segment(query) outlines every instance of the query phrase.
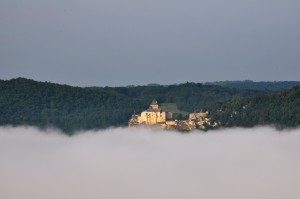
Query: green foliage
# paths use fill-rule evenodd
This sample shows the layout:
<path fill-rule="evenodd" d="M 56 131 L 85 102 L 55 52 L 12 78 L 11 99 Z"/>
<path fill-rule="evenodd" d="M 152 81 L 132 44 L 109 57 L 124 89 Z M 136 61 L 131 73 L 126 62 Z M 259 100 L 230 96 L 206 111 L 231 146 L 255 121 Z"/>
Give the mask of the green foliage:
<path fill-rule="evenodd" d="M 270 82 L 264 81 L 258 82 L 254 82 L 250 80 L 246 80 L 242 81 L 226 81 L 210 82 L 205 84 L 208 85 L 218 85 L 224 87 L 242 89 L 249 89 L 267 91 L 267 90 L 272 91 L 277 91 L 290 88 L 297 86 L 300 86 L 300 82 L 298 81 L 280 81 Z"/>
<path fill-rule="evenodd" d="M 234 97 L 250 97 L 262 92 L 263 91 L 245 90 L 240 90 L 232 88 L 224 88 L 220 86 L 210 85 L 203 85 L 199 83 L 190 83 L 188 82 L 184 84 L 164 86 L 147 86 L 125 87 L 114 87 L 96 88 L 94 87 L 89 89 L 109 92 L 126 96 L 131 98 L 140 100 L 144 107 L 147 107 L 152 99 L 156 99 L 160 103 L 176 103 L 180 110 L 188 112 L 192 112 L 199 107 L 202 107 L 209 104 L 216 102 L 220 100 L 228 99 Z"/>
<path fill-rule="evenodd" d="M 163 111 L 172 112 L 174 116 L 175 115 L 181 114 L 182 117 L 187 117 L 189 113 L 185 111 L 179 110 L 176 104 L 177 103 L 161 103 L 160 106 Z"/>
<path fill-rule="evenodd" d="M 288 127 L 295 127 L 300 125 L 300 87 L 295 87 L 290 89 L 274 93 L 260 94 L 256 96 L 249 98 L 232 99 L 225 101 L 216 103 L 207 107 L 210 113 L 214 117 L 211 119 L 221 121 L 222 126 L 228 127 L 237 126 L 246 127 L 250 127 L 258 125 L 274 125 L 279 128 Z"/>
<path fill-rule="evenodd" d="M 49 83 L 38 82 L 21 78 L 8 81 L 0 81 L 0 125 L 34 125 L 43 128 L 51 126 L 61 129 L 70 134 L 77 130 L 95 129 L 113 126 L 127 125 L 127 122 L 134 109 L 140 111 L 142 107 L 140 102 L 129 98 L 125 96 L 107 92 L 68 86 Z"/>
<path fill-rule="evenodd" d="M 225 126 L 252 126 L 258 124 L 267 124 L 272 123 L 279 124 L 283 124 L 287 126 L 294 126 L 299 123 L 299 92 L 296 88 L 293 90 L 275 94 L 252 90 L 244 89 L 225 88 L 220 86 L 212 85 L 205 85 L 194 83 L 188 83 L 176 85 L 164 86 L 157 85 L 143 86 L 117 87 L 95 87 L 85 88 L 75 87 L 44 82 L 39 82 L 22 78 L 19 78 L 5 81 L 0 79 L 0 125 L 32 125 L 44 128 L 51 126 L 60 129 L 69 134 L 71 134 L 78 130 L 106 128 L 112 126 L 125 126 L 134 110 L 138 113 L 147 108 L 152 99 L 157 99 L 160 104 L 164 103 L 165 108 L 176 109 L 174 116 L 176 118 L 185 118 L 187 112 L 191 112 L 205 108 L 212 111 L 211 115 L 213 120 L 222 120 Z M 224 103 L 218 102 L 222 100 L 228 100 Z M 222 108 L 222 112 L 217 111 Z"/>

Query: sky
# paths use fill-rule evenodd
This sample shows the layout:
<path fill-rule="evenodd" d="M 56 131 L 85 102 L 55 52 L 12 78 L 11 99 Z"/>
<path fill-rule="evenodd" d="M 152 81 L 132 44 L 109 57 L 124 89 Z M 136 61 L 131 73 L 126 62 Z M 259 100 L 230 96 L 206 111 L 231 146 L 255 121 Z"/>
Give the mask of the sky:
<path fill-rule="evenodd" d="M 148 129 L 111 129 L 93 132 L 83 132 L 75 136 L 68 137 L 50 129 L 44 132 L 32 127 L 0 127 L 0 198 L 11 199 L 42 199 L 64 198 L 80 199 L 84 198 L 95 199 L 103 198 L 116 199 L 122 198 L 127 199 L 163 199 L 167 198 L 178 199 L 186 198 L 191 199 L 242 199 L 280 199 L 284 198 L 293 199 L 298 199 L 300 195 L 299 185 L 300 179 L 300 158 L 299 153 L 300 129 L 279 132 L 269 127 L 261 127 L 249 129 L 229 129 L 205 133 L 196 132 L 187 134 L 183 134 L 176 132 L 161 132 Z"/>
<path fill-rule="evenodd" d="M 300 68 L 300 0 L 163 0 L 61 0 L 0 0 L 0 79 L 7 79 L 22 77 L 43 81 L 47 81 L 78 86 L 111 86 L 144 85 L 150 83 L 168 84 L 188 82 L 202 82 L 224 80 L 243 80 L 266 81 L 299 80 Z"/>

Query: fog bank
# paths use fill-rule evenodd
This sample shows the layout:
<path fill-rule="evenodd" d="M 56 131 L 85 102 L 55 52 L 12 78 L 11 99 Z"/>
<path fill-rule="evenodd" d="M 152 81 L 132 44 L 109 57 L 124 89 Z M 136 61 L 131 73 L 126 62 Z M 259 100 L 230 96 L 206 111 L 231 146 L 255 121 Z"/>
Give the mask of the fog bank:
<path fill-rule="evenodd" d="M 85 132 L 72 137 L 65 136 L 54 130 L 43 132 L 34 128 L 17 127 L 19 128 L 3 127 L 0 130 L 0 198 L 7 199 L 43 199 L 62 198 L 67 199 L 98 198 L 113 199 L 117 198 L 130 199 L 184 199 L 204 198 L 229 199 L 266 199 L 299 198 L 300 169 L 300 130 L 298 129 L 287 132 L 280 132 L 268 127 L 262 127 L 250 129 L 229 129 L 206 133 L 195 132 L 188 134 L 183 134 L 172 132 L 161 132 L 148 129 L 112 129 L 96 132 Z"/>

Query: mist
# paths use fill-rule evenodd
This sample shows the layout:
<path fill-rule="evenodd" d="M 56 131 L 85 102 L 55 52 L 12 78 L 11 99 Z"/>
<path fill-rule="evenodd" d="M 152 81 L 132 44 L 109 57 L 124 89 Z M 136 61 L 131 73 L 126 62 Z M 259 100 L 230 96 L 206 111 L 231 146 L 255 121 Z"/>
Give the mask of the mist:
<path fill-rule="evenodd" d="M 299 129 L 287 131 L 278 131 L 270 127 L 260 127 L 249 129 L 227 129 L 206 133 L 196 132 L 185 134 L 147 129 L 123 128 L 84 132 L 68 137 L 55 130 L 42 131 L 31 127 L 1 127 L 0 132 L 0 198 L 7 199 L 42 199 L 63 198 L 68 199 L 97 198 L 115 199 L 113 198 L 146 199 L 184 198 L 189 199 L 200 198 L 245 199 L 249 198 L 264 199 L 299 198 L 300 166 L 299 146 L 300 136 Z"/>

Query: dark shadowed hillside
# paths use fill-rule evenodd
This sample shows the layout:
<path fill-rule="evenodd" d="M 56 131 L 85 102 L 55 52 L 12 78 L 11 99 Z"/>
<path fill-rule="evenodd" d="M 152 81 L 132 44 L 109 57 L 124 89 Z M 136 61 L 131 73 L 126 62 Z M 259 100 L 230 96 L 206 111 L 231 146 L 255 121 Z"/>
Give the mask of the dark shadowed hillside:
<path fill-rule="evenodd" d="M 125 96 L 104 91 L 99 91 L 50 83 L 37 82 L 32 80 L 20 78 L 0 82 L 0 125 L 32 125 L 42 127 L 52 126 L 61 129 L 66 132 L 70 133 L 76 130 L 103 128 L 114 126 L 126 125 L 128 118 L 131 114 L 133 109 L 142 109 L 141 103 L 137 100 L 131 99 Z"/>
<path fill-rule="evenodd" d="M 200 107 L 202 107 L 220 100 L 228 99 L 234 97 L 249 97 L 263 92 L 247 89 L 243 89 L 225 88 L 220 86 L 214 85 L 204 85 L 200 83 L 191 83 L 187 82 L 187 83 L 175 85 L 163 86 L 158 85 L 152 86 L 141 86 L 121 87 L 117 87 L 91 88 L 99 91 L 103 91 L 111 93 L 120 94 L 133 99 L 139 99 L 146 108 L 152 99 L 157 99 L 159 103 L 176 103 L 179 109 L 185 111 L 191 112 Z"/>
<path fill-rule="evenodd" d="M 216 103 L 207 107 L 213 119 L 221 121 L 221 126 L 230 127 L 237 126 L 246 127 L 250 127 L 258 125 L 274 125 L 280 128 L 289 127 L 296 127 L 300 125 L 300 87 L 295 87 L 290 89 L 274 93 L 259 94 L 256 96 L 249 98 L 236 99 L 232 99 Z"/>
<path fill-rule="evenodd" d="M 77 130 L 106 128 L 112 126 L 122 126 L 126 125 L 133 111 L 139 112 L 147 108 L 152 99 L 157 99 L 159 103 L 173 104 L 178 107 L 177 112 L 191 112 L 215 104 L 210 107 L 216 119 L 225 117 L 226 119 L 222 120 L 226 126 L 250 126 L 254 124 L 259 124 L 276 122 L 281 124 L 294 125 L 300 120 L 287 120 L 299 113 L 291 108 L 294 107 L 299 107 L 299 97 L 296 101 L 289 98 L 284 98 L 285 94 L 274 94 L 267 92 L 244 89 L 226 88 L 215 85 L 205 85 L 197 83 L 186 83 L 177 85 L 163 86 L 158 85 L 123 87 L 102 87 L 84 88 L 55 84 L 47 82 L 39 82 L 22 78 L 8 80 L 0 80 L 0 125 L 32 125 L 44 128 L 50 126 L 58 128 L 70 134 Z M 228 119 L 228 114 L 234 110 L 230 107 L 238 107 L 240 110 L 243 106 L 247 107 L 236 120 Z M 218 113 L 219 106 L 227 110 L 223 113 Z M 296 87 L 293 91 L 294 100 L 298 94 Z M 247 123 L 249 117 L 254 117 L 253 122 Z M 262 114 L 259 110 L 263 110 L 266 115 Z M 276 118 L 284 113 L 284 117 Z M 256 112 L 250 112 L 247 110 L 256 110 Z M 276 113 L 273 119 L 273 110 Z M 282 112 L 287 109 L 289 112 Z M 219 102 L 225 100 L 224 103 Z"/>

